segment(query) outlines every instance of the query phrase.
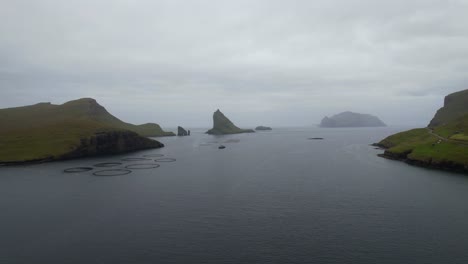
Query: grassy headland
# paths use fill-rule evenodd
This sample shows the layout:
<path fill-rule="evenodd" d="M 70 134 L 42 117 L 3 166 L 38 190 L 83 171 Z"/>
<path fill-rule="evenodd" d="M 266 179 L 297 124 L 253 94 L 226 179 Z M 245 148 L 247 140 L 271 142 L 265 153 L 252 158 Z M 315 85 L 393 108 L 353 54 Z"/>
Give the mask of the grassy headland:
<path fill-rule="evenodd" d="M 53 160 L 91 155 L 119 153 L 139 149 L 158 147 L 164 146 L 156 141 L 148 139 L 145 136 L 158 134 L 159 130 L 149 129 L 156 127 L 152 125 L 135 126 L 121 121 L 109 113 L 93 99 L 85 98 L 58 105 L 47 103 L 40 103 L 35 105 L 4 109 L 0 109 L 0 163 L 16 163 L 32 161 Z"/>
<path fill-rule="evenodd" d="M 401 160 L 408 163 L 427 167 L 443 169 L 468 173 L 468 89 L 446 97 L 444 107 L 440 109 L 432 120 L 427 128 L 414 129 L 396 134 L 388 137 L 376 144 L 377 145 L 386 149 L 382 156 L 388 158 Z"/>

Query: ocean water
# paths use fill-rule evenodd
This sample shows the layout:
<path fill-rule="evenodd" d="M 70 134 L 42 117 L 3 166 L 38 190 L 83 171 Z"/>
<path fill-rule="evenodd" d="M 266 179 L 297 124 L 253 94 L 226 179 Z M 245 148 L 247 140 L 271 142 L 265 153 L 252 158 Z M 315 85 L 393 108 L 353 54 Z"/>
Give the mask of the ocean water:
<path fill-rule="evenodd" d="M 167 147 L 116 156 L 92 158 L 27 166 L 0 168 L 0 263 L 61 263 L 111 264 L 150 263 L 423 263 L 468 263 L 468 176 L 414 167 L 400 162 L 383 159 L 376 156 L 381 150 L 374 149 L 370 144 L 405 128 L 380 128 L 326 129 L 314 128 L 286 128 L 252 134 L 213 136 L 203 134 L 203 130 L 192 130 L 192 136 L 159 138 Z M 129 174 L 118 176 L 93 176 L 94 172 L 106 169 L 123 169 L 130 164 L 160 164 L 160 168 L 131 169 Z M 94 170 L 78 173 L 64 173 L 65 168 L 90 167 Z M 104 162 L 121 162 L 117 167 L 99 168 L 92 165 Z M 153 161 L 161 157 L 147 157 L 158 153 L 174 160 Z M 324 137 L 324 140 L 307 140 L 311 137 Z M 121 160 L 128 158 L 145 158 L 149 160 Z M 217 149 L 222 143 L 227 149 Z"/>

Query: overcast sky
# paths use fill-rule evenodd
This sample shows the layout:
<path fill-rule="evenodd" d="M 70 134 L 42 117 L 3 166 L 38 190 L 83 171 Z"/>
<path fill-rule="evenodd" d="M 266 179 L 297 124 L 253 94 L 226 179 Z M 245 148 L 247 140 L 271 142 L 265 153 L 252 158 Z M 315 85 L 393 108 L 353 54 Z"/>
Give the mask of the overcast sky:
<path fill-rule="evenodd" d="M 242 128 L 259 125 L 284 126 L 307 126 L 319 123 L 322 117 L 347 110 L 378 115 L 387 124 L 425 125 L 441 105 L 445 94 L 468 88 L 468 0 L 393 0 L 389 1 L 367 0 L 321 0 L 207 1 L 79 0 L 75 1 L 51 0 L 0 0 L 0 108 L 44 102 L 60 103 L 83 97 L 93 97 L 117 117 L 133 123 L 156 122 L 165 127 L 180 125 L 190 127 L 211 126 L 213 112 L 218 108 Z"/>

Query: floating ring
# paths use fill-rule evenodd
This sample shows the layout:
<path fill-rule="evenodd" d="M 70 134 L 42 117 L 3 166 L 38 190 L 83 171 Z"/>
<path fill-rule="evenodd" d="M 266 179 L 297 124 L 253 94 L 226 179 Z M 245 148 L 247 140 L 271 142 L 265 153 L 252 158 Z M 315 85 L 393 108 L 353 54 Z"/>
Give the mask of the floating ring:
<path fill-rule="evenodd" d="M 143 157 L 162 157 L 165 155 L 163 154 L 146 154 L 148 155 L 143 155 Z"/>
<path fill-rule="evenodd" d="M 103 170 L 99 171 L 93 173 L 94 176 L 119 176 L 128 174 L 132 172 L 131 170 L 123 169 L 111 169 L 107 170 Z"/>
<path fill-rule="evenodd" d="M 122 165 L 122 163 L 118 162 L 107 162 L 103 163 L 99 163 L 92 166 L 96 167 L 112 167 Z"/>
<path fill-rule="evenodd" d="M 131 164 L 124 167 L 127 169 L 151 169 L 160 167 L 160 165 L 158 164 Z"/>
<path fill-rule="evenodd" d="M 90 167 L 75 167 L 73 168 L 69 168 L 64 170 L 65 173 L 76 173 L 89 171 L 94 169 Z"/>
<path fill-rule="evenodd" d="M 150 160 L 152 159 L 144 158 L 135 157 L 133 158 L 125 158 L 121 160 L 124 161 L 141 161 L 146 160 Z"/>
<path fill-rule="evenodd" d="M 158 158 L 160 159 L 155 159 L 156 162 L 173 162 L 177 160 L 173 158 Z"/>

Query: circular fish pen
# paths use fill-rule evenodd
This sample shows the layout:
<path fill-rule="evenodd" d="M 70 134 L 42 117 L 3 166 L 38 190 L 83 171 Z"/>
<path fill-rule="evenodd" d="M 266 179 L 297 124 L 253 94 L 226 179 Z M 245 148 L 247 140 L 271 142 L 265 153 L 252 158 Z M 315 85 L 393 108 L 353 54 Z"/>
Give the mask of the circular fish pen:
<path fill-rule="evenodd" d="M 147 161 L 152 159 L 146 158 L 133 157 L 131 158 L 123 158 L 122 161 Z"/>
<path fill-rule="evenodd" d="M 158 158 L 160 159 L 155 159 L 156 162 L 174 162 L 177 160 L 174 158 Z"/>
<path fill-rule="evenodd" d="M 127 169 L 151 169 L 160 167 L 160 165 L 158 164 L 146 164 L 140 163 L 142 164 L 131 164 L 124 167 Z"/>
<path fill-rule="evenodd" d="M 106 163 L 100 163 L 92 165 L 95 167 L 113 167 L 118 166 L 123 164 L 120 162 L 104 162 Z"/>
<path fill-rule="evenodd" d="M 162 157 L 165 155 L 163 154 L 146 154 L 148 155 L 143 155 L 143 157 Z"/>
<path fill-rule="evenodd" d="M 98 171 L 93 173 L 94 176 L 118 176 L 130 174 L 133 171 L 126 169 L 110 169 L 108 170 L 104 170 Z"/>
<path fill-rule="evenodd" d="M 63 171 L 66 173 L 75 173 L 86 172 L 94 169 L 91 167 L 75 167 L 73 168 L 68 168 Z"/>

